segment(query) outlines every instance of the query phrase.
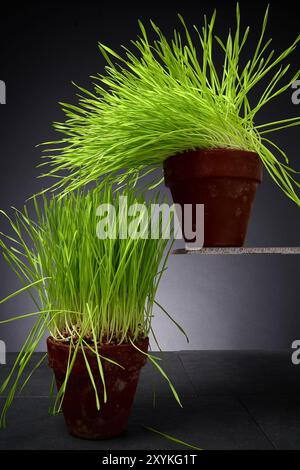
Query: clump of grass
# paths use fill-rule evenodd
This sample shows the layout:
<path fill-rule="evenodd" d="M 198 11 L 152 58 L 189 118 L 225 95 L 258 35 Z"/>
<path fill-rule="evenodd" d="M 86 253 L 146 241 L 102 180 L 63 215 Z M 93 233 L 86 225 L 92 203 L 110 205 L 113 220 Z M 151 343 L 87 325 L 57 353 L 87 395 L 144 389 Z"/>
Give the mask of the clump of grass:
<path fill-rule="evenodd" d="M 62 108 L 66 116 L 65 122 L 55 124 L 56 131 L 63 134 L 62 139 L 48 144 L 46 165 L 52 165 L 46 176 L 60 177 L 52 187 L 64 192 L 76 189 L 109 173 L 114 175 L 114 180 L 120 183 L 133 174 L 139 177 L 161 166 L 165 159 L 177 153 L 198 148 L 235 148 L 257 152 L 272 178 L 289 198 L 300 205 L 296 189 L 300 185 L 294 178 L 294 171 L 289 165 L 286 153 L 267 137 L 269 133 L 300 124 L 300 117 L 274 121 L 259 125 L 255 123 L 258 113 L 272 100 L 286 91 L 299 76 L 299 72 L 287 78 L 290 65 L 283 62 L 296 49 L 300 36 L 285 50 L 277 55 L 270 49 L 271 39 L 265 39 L 268 16 L 268 8 L 265 14 L 260 35 L 256 46 L 249 57 L 243 53 L 249 34 L 249 27 L 242 31 L 239 6 L 236 6 L 236 31 L 229 30 L 228 36 L 223 40 L 215 34 L 216 11 L 209 22 L 205 16 L 203 26 L 200 30 L 194 25 L 194 38 L 180 15 L 184 35 L 175 30 L 173 38 L 170 42 L 155 24 L 150 22 L 157 38 L 151 42 L 144 26 L 140 23 L 141 35 L 136 41 L 132 41 L 133 51 L 123 46 L 124 56 L 120 55 L 105 45 L 99 44 L 100 51 L 107 61 L 106 73 L 94 77 L 94 90 L 90 91 L 80 88 L 79 103 L 75 105 L 62 103 Z M 218 69 L 214 54 L 217 47 L 223 55 L 222 68 Z M 255 103 L 250 97 L 256 87 L 259 95 Z"/>
<path fill-rule="evenodd" d="M 0 243 L 4 257 L 24 285 L 21 289 L 0 302 L 6 301 L 18 294 L 27 291 L 36 306 L 36 311 L 5 320 L 1 323 L 36 315 L 36 320 L 13 367 L 12 371 L 0 389 L 0 394 L 9 388 L 9 393 L 2 414 L 2 424 L 5 424 L 6 413 L 20 384 L 20 380 L 39 342 L 47 332 L 57 340 L 67 342 L 75 353 L 64 383 L 58 394 L 58 399 L 62 399 L 68 378 L 78 350 L 88 346 L 97 355 L 100 373 L 105 388 L 99 346 L 104 343 L 120 344 L 126 342 L 134 344 L 138 348 L 139 341 L 151 334 L 154 306 L 161 306 L 155 299 L 158 286 L 166 267 L 166 262 L 170 251 L 168 238 L 146 238 L 144 231 L 139 232 L 140 238 L 125 238 L 105 239 L 97 237 L 97 209 L 100 203 L 113 204 L 117 217 L 109 219 L 109 228 L 115 227 L 117 234 L 122 221 L 133 222 L 128 209 L 132 203 L 144 204 L 145 200 L 142 194 L 137 196 L 132 188 L 127 188 L 121 193 L 114 193 L 107 183 L 103 184 L 87 193 L 74 192 L 63 198 L 42 199 L 42 205 L 34 198 L 34 217 L 30 216 L 26 205 L 23 211 L 16 211 L 13 218 L 8 217 L 13 233 L 9 235 L 1 234 Z M 168 381 L 167 377 L 153 355 L 148 356 Z M 127 207 L 120 205 L 120 196 L 127 196 Z M 151 202 L 157 202 L 158 195 L 146 206 L 150 217 Z M 170 384 L 175 397 L 181 403 L 174 387 Z M 96 395 L 97 407 L 101 405 Z M 54 411 L 58 408 L 56 400 Z M 25 380 L 25 385 L 31 374 Z"/>

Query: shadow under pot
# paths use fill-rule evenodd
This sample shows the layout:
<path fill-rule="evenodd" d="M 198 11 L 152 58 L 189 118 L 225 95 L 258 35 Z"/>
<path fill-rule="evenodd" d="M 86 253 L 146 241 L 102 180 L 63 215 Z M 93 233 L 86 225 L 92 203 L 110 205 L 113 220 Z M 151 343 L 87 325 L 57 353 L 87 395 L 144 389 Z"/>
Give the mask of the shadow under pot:
<path fill-rule="evenodd" d="M 102 357 L 101 362 L 103 369 L 107 394 L 107 402 L 104 404 L 104 391 L 96 356 L 88 347 L 84 347 L 84 351 L 95 381 L 101 406 L 97 411 L 95 392 L 90 377 L 88 373 L 84 356 L 79 347 L 70 376 L 68 380 L 62 404 L 62 409 L 65 421 L 70 434 L 84 439 L 107 439 L 123 433 L 126 429 L 138 382 L 141 369 L 146 363 L 147 357 L 136 349 L 132 344 L 124 344 L 118 345 L 108 344 L 100 346 L 99 351 Z M 69 356 L 69 345 L 49 336 L 47 343 L 49 365 L 54 371 L 57 388 L 59 390 L 65 380 Z M 141 351 L 147 353 L 149 342 L 148 337 L 136 344 Z M 123 367 L 108 362 L 105 358 L 109 359 Z"/>
<path fill-rule="evenodd" d="M 170 188 L 174 202 L 180 205 L 184 211 L 184 204 L 192 204 L 192 230 L 196 232 L 196 204 L 204 204 L 204 247 L 239 247 L 244 245 L 249 220 L 257 187 L 262 180 L 263 166 L 259 155 L 254 152 L 232 149 L 210 149 L 190 151 L 170 157 L 164 161 L 164 177 L 166 186 Z M 182 231 L 186 243 L 190 242 L 185 235 L 185 228 L 183 223 Z M 189 243 L 189 248 L 193 245 Z"/>

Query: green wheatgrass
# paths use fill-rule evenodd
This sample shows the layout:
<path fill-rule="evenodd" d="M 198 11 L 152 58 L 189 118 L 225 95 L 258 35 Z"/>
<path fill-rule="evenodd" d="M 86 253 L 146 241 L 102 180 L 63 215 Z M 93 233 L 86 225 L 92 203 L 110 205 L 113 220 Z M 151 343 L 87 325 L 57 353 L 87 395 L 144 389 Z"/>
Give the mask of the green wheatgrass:
<path fill-rule="evenodd" d="M 260 35 L 251 55 L 247 58 L 244 48 L 248 43 L 249 27 L 243 30 L 241 26 L 240 11 L 237 3 L 235 31 L 230 30 L 224 41 L 215 34 L 216 11 L 209 22 L 205 16 L 203 26 L 199 31 L 195 25 L 191 33 L 180 16 L 184 34 L 174 31 L 173 39 L 169 41 L 155 24 L 150 22 L 157 39 L 149 41 L 144 25 L 140 23 L 141 34 L 130 49 L 123 47 L 123 56 L 101 43 L 99 47 L 108 64 L 104 73 L 93 77 L 94 91 L 89 91 L 79 87 L 79 101 L 77 105 L 61 103 L 66 117 L 65 122 L 55 123 L 56 130 L 63 135 L 61 140 L 46 143 L 46 162 L 41 165 L 52 165 L 45 173 L 56 178 L 53 188 L 64 193 L 77 189 L 109 173 L 114 181 L 120 183 L 133 174 L 138 177 L 160 167 L 166 158 L 183 151 L 200 148 L 234 148 L 257 152 L 270 175 L 288 197 L 299 206 L 300 202 L 295 190 L 300 185 L 294 178 L 294 170 L 289 166 L 286 154 L 278 145 L 267 137 L 269 133 L 300 124 L 300 117 L 291 118 L 256 125 L 255 120 L 260 110 L 273 99 L 286 91 L 299 76 L 299 72 L 287 78 L 290 65 L 283 62 L 296 49 L 300 36 L 285 50 L 277 55 L 271 47 L 271 39 L 265 40 L 265 34 L 268 17 L 268 8 L 265 14 Z M 223 54 L 223 63 L 221 67 L 216 66 L 215 52 Z M 257 99 L 253 100 L 252 93 L 256 88 Z M 162 180 L 160 175 L 158 181 L 156 176 L 155 184 Z M 153 180 L 147 185 L 152 186 Z"/>
<path fill-rule="evenodd" d="M 134 203 L 145 204 L 144 194 L 137 195 L 130 185 L 121 193 L 115 193 L 105 181 L 98 187 L 87 192 L 77 191 L 69 194 L 63 198 L 34 198 L 34 217 L 30 217 L 26 205 L 22 211 L 15 210 L 13 218 L 2 212 L 8 218 L 13 233 L 8 235 L 1 234 L 0 243 L 4 257 L 19 278 L 24 287 L 0 301 L 2 303 L 23 292 L 29 292 L 37 311 L 4 320 L 0 324 L 32 316 L 37 318 L 10 373 L 1 388 L 0 394 L 8 390 L 8 394 L 2 413 L 1 424 L 5 425 L 6 413 L 16 393 L 20 388 L 22 377 L 26 384 L 32 373 L 24 377 L 24 372 L 39 342 L 47 332 L 57 340 L 68 341 L 75 354 L 71 355 L 65 382 L 58 393 L 53 409 L 54 413 L 60 409 L 67 381 L 76 357 L 76 353 L 85 346 L 93 350 L 97 357 L 104 388 L 104 402 L 107 398 L 101 362 L 106 359 L 101 357 L 96 347 L 103 342 L 123 343 L 127 342 L 136 343 L 153 332 L 152 323 L 155 307 L 172 319 L 166 311 L 155 299 L 158 286 L 165 269 L 171 246 L 170 238 L 102 239 L 96 236 L 97 221 L 96 212 L 100 203 L 113 204 L 116 210 L 116 218 L 109 223 L 116 225 L 116 234 L 123 218 L 132 219 L 124 210 L 119 212 L 119 195 L 126 196 L 128 206 Z M 157 367 L 169 384 L 176 399 L 180 403 L 176 391 L 155 357 L 149 354 L 148 358 Z M 154 193 L 152 200 L 148 201 L 147 210 L 150 217 L 151 203 L 157 202 L 159 195 Z M 102 405 L 95 389 L 97 408 Z M 92 383 L 94 378 L 87 365 Z"/>

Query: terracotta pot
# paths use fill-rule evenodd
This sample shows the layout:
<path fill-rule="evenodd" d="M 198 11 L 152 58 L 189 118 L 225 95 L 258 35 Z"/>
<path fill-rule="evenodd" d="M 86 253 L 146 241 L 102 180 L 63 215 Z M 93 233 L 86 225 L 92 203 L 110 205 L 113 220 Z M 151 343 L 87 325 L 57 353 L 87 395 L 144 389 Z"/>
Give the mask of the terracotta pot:
<path fill-rule="evenodd" d="M 260 157 L 254 152 L 230 149 L 211 149 L 191 151 L 176 155 L 169 158 L 164 162 L 164 176 L 166 186 L 170 188 L 174 202 L 180 204 L 183 209 L 183 204 L 192 204 L 195 219 L 195 204 L 204 204 L 204 247 L 238 247 L 244 245 L 248 224 L 257 186 L 262 180 L 262 173 L 263 167 Z M 194 218 L 193 221 L 193 231 L 196 227 Z"/>
<path fill-rule="evenodd" d="M 111 359 L 121 365 L 123 369 L 102 359 L 108 400 L 106 404 L 103 403 L 103 387 L 98 370 L 98 366 L 95 354 L 85 347 L 85 353 L 94 376 L 95 381 L 101 403 L 100 412 L 96 407 L 95 393 L 88 373 L 82 351 L 79 348 L 67 385 L 63 402 L 62 408 L 67 428 L 72 435 L 87 439 L 101 439 L 110 438 L 120 434 L 126 430 L 128 418 L 132 407 L 141 368 L 145 365 L 147 357 L 130 344 L 123 344 L 119 345 L 102 345 L 98 352 L 104 357 Z M 58 390 L 63 383 L 66 373 L 69 354 L 69 345 L 48 337 L 47 342 L 49 365 L 54 371 L 57 386 Z M 147 353 L 149 341 L 147 338 L 136 345 L 143 351 Z"/>

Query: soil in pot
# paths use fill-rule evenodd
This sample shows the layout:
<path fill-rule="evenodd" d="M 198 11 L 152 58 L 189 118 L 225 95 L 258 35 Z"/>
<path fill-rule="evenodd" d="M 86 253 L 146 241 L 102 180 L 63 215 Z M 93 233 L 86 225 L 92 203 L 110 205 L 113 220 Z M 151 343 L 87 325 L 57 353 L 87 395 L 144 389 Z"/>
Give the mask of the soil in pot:
<path fill-rule="evenodd" d="M 191 204 L 193 208 L 193 231 L 196 227 L 195 220 L 196 204 L 204 204 L 204 247 L 236 247 L 243 246 L 245 239 L 249 220 L 258 184 L 262 181 L 262 174 L 263 166 L 259 155 L 253 152 L 231 149 L 210 149 L 208 150 L 198 150 L 186 152 L 168 158 L 164 163 L 164 176 L 166 186 L 170 188 L 174 202 L 180 204 L 183 210 L 184 204 Z"/>
<path fill-rule="evenodd" d="M 93 374 L 101 404 L 101 409 L 97 411 L 94 389 L 89 376 L 82 351 L 79 349 L 68 381 L 63 401 L 62 408 L 67 428 L 72 435 L 87 439 L 104 439 L 119 435 L 126 430 L 127 424 L 134 398 L 141 368 L 145 365 L 147 357 L 136 349 L 132 344 L 106 344 L 99 347 L 99 352 L 102 356 L 110 359 L 121 365 L 124 369 L 105 360 L 101 361 L 104 373 L 108 399 L 104 405 L 103 400 L 103 386 L 100 376 L 96 355 L 86 346 L 84 350 Z M 47 342 L 49 366 L 53 369 L 58 390 L 63 383 L 66 374 L 69 355 L 69 344 L 48 337 Z M 147 353 L 149 342 L 147 338 L 138 343 L 137 347 Z"/>

